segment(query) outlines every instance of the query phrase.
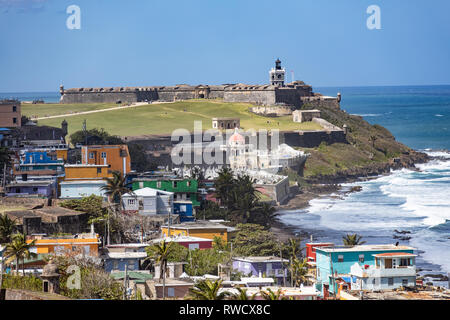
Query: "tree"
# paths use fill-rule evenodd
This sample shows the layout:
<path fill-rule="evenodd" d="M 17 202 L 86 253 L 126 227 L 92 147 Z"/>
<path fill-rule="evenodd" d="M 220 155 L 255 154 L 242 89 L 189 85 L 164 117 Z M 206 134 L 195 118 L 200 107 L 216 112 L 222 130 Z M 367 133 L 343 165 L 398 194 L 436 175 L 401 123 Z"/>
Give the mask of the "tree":
<path fill-rule="evenodd" d="M 196 213 L 196 217 L 199 219 L 205 219 L 203 220 L 214 219 L 221 219 L 228 220 L 228 210 L 220 207 L 218 203 L 211 201 L 207 200 L 202 203 L 202 204 L 200 208 Z"/>
<path fill-rule="evenodd" d="M 18 274 L 19 268 L 19 263 L 21 259 L 24 261 L 25 258 L 29 259 L 31 257 L 37 256 L 29 250 L 35 245 L 36 239 L 29 243 L 26 242 L 26 238 L 24 234 L 18 233 L 12 236 L 12 240 L 6 247 L 5 252 L 7 256 L 11 256 L 11 259 L 15 259 L 16 269 L 16 274 Z M 23 264 L 23 272 L 24 270 L 24 262 Z"/>
<path fill-rule="evenodd" d="M 163 281 L 163 300 L 165 297 L 165 282 L 167 266 L 168 258 L 171 253 L 172 249 L 173 242 L 168 243 L 164 240 L 159 243 L 152 246 L 146 248 L 147 254 L 150 258 L 154 259 L 156 263 L 159 263 L 160 267 L 160 277 Z"/>
<path fill-rule="evenodd" d="M 367 242 L 365 241 L 361 241 L 362 237 L 357 234 L 346 234 L 345 238 L 344 236 L 343 239 L 343 244 L 347 246 L 352 246 L 361 245 Z"/>
<path fill-rule="evenodd" d="M 187 259 L 188 263 L 185 267 L 185 271 L 191 276 L 201 276 L 205 274 L 217 274 L 218 270 L 218 264 L 224 264 L 231 258 L 228 251 L 217 250 L 215 247 L 210 249 L 203 249 L 201 250 L 197 249 L 189 251 Z"/>
<path fill-rule="evenodd" d="M 303 283 L 307 283 L 307 274 L 308 270 L 307 265 L 307 259 L 303 259 L 301 260 L 297 258 L 293 258 L 290 263 L 290 268 L 289 266 L 291 276 L 291 280 L 294 287 L 296 287 Z"/>
<path fill-rule="evenodd" d="M 265 300 L 284 300 L 286 299 L 282 297 L 282 293 L 281 289 L 278 289 L 276 292 L 271 290 L 269 287 L 267 290 L 260 291 L 261 297 Z"/>
<path fill-rule="evenodd" d="M 9 218 L 7 214 L 0 214 L 0 243 L 7 243 L 11 242 L 11 237 L 13 233 L 17 223 L 16 224 L 16 219 L 13 220 Z"/>
<path fill-rule="evenodd" d="M 267 228 L 268 229 L 272 225 L 278 220 L 279 214 L 276 210 L 270 203 L 264 202 L 260 203 L 258 202 L 255 207 L 251 212 L 250 223 L 256 223 L 261 225 Z"/>
<path fill-rule="evenodd" d="M 218 172 L 218 176 L 214 182 L 214 187 L 216 190 L 216 196 L 220 201 L 223 206 L 228 207 L 232 189 L 233 189 L 235 181 L 232 169 L 228 167 L 222 167 Z"/>
<path fill-rule="evenodd" d="M 109 144 L 113 145 L 118 144 L 124 144 L 124 142 L 121 138 L 117 136 L 111 135 L 103 129 L 94 128 L 86 131 L 81 130 L 77 131 L 70 135 L 70 140 L 73 145 L 80 144 L 84 145 L 86 142 L 86 134 L 88 138 L 88 144 L 93 144 L 91 143 L 106 145 L 104 144 Z"/>
<path fill-rule="evenodd" d="M 193 300 L 223 300 L 231 294 L 227 292 L 218 293 L 222 283 L 222 280 L 215 280 L 214 282 L 209 280 L 204 280 L 197 283 L 194 287 L 189 289 L 189 297 Z"/>
<path fill-rule="evenodd" d="M 244 288 L 237 287 L 236 289 L 237 291 L 238 292 L 230 296 L 231 300 L 254 300 L 256 295 L 256 293 L 250 296 L 247 293 L 247 289 L 242 289 Z"/>
<path fill-rule="evenodd" d="M 205 186 L 204 182 L 203 181 L 205 180 L 205 176 L 204 172 L 200 167 L 196 166 L 191 169 L 191 173 L 190 178 L 196 180 L 198 183 L 198 187 L 200 188 L 204 188 Z"/>
<path fill-rule="evenodd" d="M 116 204 L 120 204 L 122 200 L 122 195 L 130 192 L 129 183 L 127 183 L 127 175 L 123 176 L 121 172 L 117 171 L 113 171 L 113 178 L 106 178 L 107 185 L 101 187 L 101 190 L 105 192 L 108 197 L 108 202 Z"/>
<path fill-rule="evenodd" d="M 279 255 L 279 246 L 273 233 L 267 230 L 265 230 L 263 226 L 256 224 L 237 224 L 237 231 L 233 240 L 232 239 L 234 253 L 243 256 L 262 256 Z"/>

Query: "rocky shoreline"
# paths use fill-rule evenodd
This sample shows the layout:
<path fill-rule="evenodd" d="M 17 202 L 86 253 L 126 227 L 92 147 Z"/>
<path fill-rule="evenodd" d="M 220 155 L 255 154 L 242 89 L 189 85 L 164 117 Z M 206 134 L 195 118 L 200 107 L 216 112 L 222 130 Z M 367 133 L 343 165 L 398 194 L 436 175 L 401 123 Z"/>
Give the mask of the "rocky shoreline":
<path fill-rule="evenodd" d="M 285 204 L 276 207 L 277 211 L 284 210 L 289 210 L 304 209 L 308 207 L 311 200 L 324 196 L 328 196 L 340 190 L 342 183 L 350 183 L 358 181 L 363 181 L 376 178 L 383 175 L 389 175 L 392 170 L 407 169 L 414 170 L 418 170 L 415 165 L 425 163 L 435 159 L 424 153 L 415 151 L 412 151 L 408 153 L 384 163 L 373 163 L 364 167 L 356 167 L 338 172 L 332 175 L 319 175 L 311 177 L 306 180 L 309 185 L 293 197 Z M 306 231 L 285 224 L 280 221 L 278 221 L 272 225 L 271 231 L 275 234 L 279 241 L 285 241 L 290 238 L 295 237 L 299 237 L 303 239 L 309 238 L 312 235 Z M 353 188 L 345 193 L 360 191 L 360 188 Z"/>

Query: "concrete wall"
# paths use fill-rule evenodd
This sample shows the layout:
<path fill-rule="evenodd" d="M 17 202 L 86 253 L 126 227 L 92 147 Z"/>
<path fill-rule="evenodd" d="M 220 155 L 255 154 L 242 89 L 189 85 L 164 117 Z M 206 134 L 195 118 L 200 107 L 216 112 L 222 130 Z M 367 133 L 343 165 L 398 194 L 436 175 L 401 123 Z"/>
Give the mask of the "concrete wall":
<path fill-rule="evenodd" d="M 302 147 L 311 148 L 319 146 L 322 142 L 326 142 L 327 144 L 338 143 L 347 143 L 346 137 L 343 131 L 293 131 L 291 132 L 283 132 L 282 138 L 284 143 L 292 147 Z"/>
<path fill-rule="evenodd" d="M 26 290 L 10 289 L 6 289 L 5 292 L 5 300 L 71 300 L 70 298 L 60 295 L 49 293 L 39 292 L 35 292 Z"/>
<path fill-rule="evenodd" d="M 262 105 L 275 105 L 276 101 L 275 89 L 260 90 L 260 89 L 256 90 L 234 89 L 231 90 L 227 88 L 224 92 L 224 101 L 229 102 L 239 102 L 254 103 Z"/>

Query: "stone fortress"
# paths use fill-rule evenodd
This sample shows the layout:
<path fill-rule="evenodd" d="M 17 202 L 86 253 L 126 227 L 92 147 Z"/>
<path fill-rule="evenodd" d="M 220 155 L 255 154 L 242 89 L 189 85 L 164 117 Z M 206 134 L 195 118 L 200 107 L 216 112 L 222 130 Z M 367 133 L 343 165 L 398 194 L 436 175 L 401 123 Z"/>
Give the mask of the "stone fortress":
<path fill-rule="evenodd" d="M 334 97 L 326 97 L 312 91 L 312 87 L 301 81 L 296 81 L 285 84 L 285 69 L 281 67 L 281 61 L 277 59 L 274 67 L 269 72 L 270 84 L 264 85 L 231 84 L 215 85 L 201 85 L 193 86 L 184 84 L 172 86 L 129 87 L 83 88 L 64 89 L 64 86 L 60 86 L 61 103 L 128 103 L 160 101 L 165 102 L 171 102 L 179 100 L 200 99 L 221 99 L 225 102 L 251 103 L 260 106 L 251 111 L 257 113 L 268 113 L 277 115 L 278 111 L 286 115 L 286 109 L 297 109 L 306 103 L 314 107 L 326 104 L 339 108 L 340 96 Z"/>

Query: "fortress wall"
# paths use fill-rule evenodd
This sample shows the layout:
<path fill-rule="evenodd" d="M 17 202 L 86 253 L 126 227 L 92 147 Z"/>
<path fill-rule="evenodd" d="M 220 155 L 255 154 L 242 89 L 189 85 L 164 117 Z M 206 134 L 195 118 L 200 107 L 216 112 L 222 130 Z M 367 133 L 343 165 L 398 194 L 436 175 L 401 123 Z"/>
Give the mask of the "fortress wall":
<path fill-rule="evenodd" d="M 245 102 L 258 104 L 263 105 L 274 105 L 276 102 L 276 95 L 274 89 L 268 90 L 224 90 L 224 101 L 229 102 Z"/>
<path fill-rule="evenodd" d="M 224 97 L 224 91 L 223 89 L 221 90 L 211 90 L 209 94 L 209 98 L 212 99 L 223 99 Z"/>
<path fill-rule="evenodd" d="M 119 100 L 123 103 L 131 103 L 138 102 L 138 92 L 65 92 L 62 96 L 60 102 L 65 104 L 80 103 L 117 103 Z"/>
<path fill-rule="evenodd" d="M 309 148 L 318 147 L 322 142 L 326 142 L 327 144 L 340 143 L 347 143 L 346 136 L 343 130 L 337 131 L 314 131 L 284 132 L 282 136 L 283 138 L 283 142 L 293 147 L 304 147 Z"/>
<path fill-rule="evenodd" d="M 158 100 L 162 101 L 169 102 L 176 100 L 183 100 L 194 99 L 195 97 L 195 90 L 179 90 L 165 89 L 161 89 L 163 90 L 158 90 Z"/>
<path fill-rule="evenodd" d="M 274 107 L 266 106 L 257 106 L 250 108 L 250 111 L 254 113 L 259 114 L 270 117 L 277 117 L 291 115 L 293 111 L 291 107 L 287 106 L 272 106 Z"/>
<path fill-rule="evenodd" d="M 321 99 L 317 97 L 301 97 L 302 105 L 310 107 L 312 109 L 320 109 L 320 107 L 325 107 L 329 108 L 340 109 L 340 104 L 337 99 L 338 98 L 331 98 Z"/>

